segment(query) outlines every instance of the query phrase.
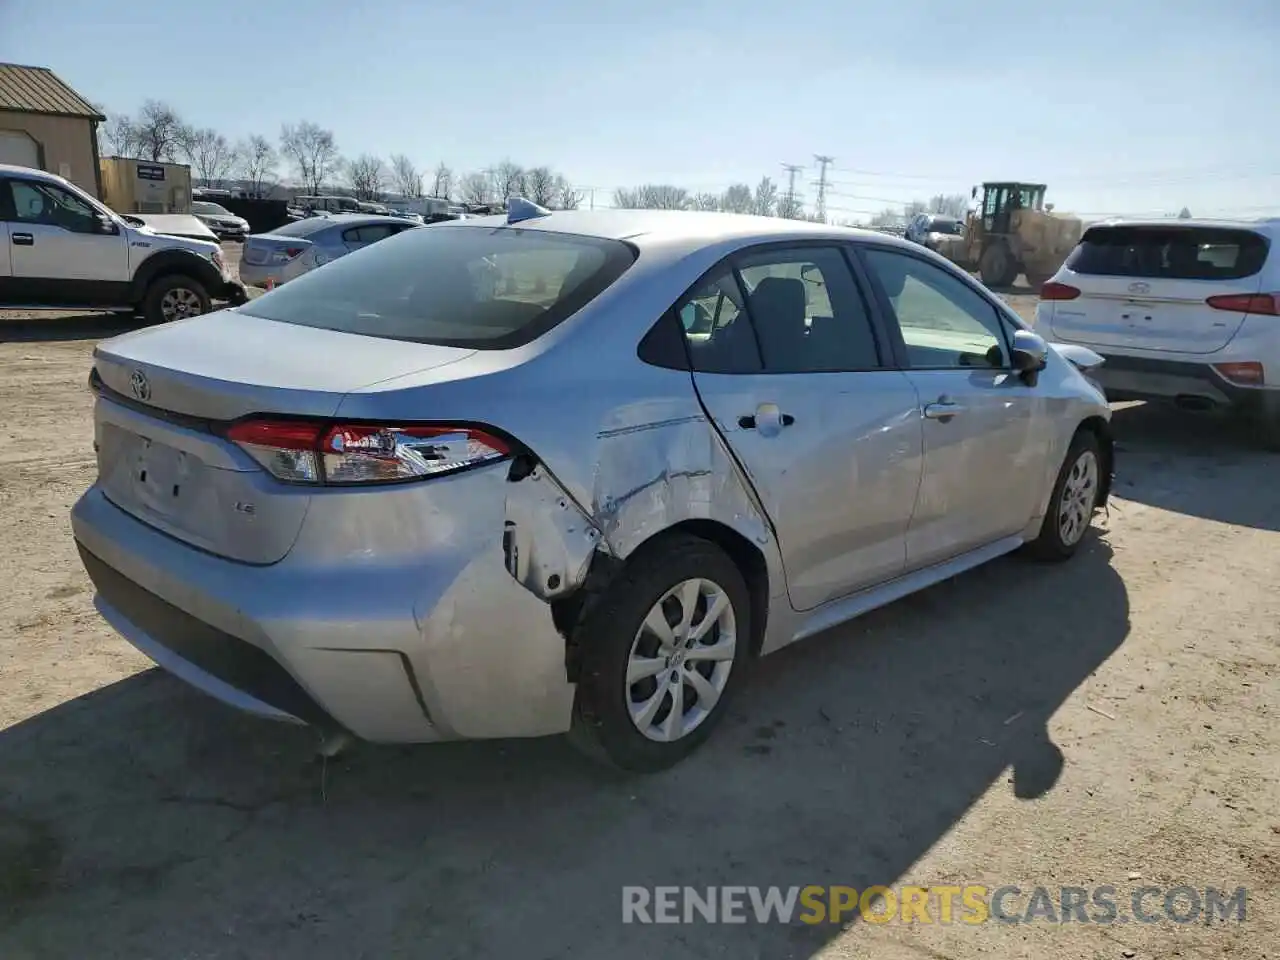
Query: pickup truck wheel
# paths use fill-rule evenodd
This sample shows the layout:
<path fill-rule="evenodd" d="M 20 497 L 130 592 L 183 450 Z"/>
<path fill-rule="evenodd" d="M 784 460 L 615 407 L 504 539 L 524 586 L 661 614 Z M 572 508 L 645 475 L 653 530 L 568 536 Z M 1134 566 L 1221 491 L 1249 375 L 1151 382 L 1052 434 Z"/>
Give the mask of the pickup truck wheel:
<path fill-rule="evenodd" d="M 144 299 L 143 310 L 146 321 L 155 324 L 179 320 L 209 312 L 211 307 L 210 297 L 202 284 L 193 278 L 180 274 L 170 274 L 156 279 L 149 288 Z"/>

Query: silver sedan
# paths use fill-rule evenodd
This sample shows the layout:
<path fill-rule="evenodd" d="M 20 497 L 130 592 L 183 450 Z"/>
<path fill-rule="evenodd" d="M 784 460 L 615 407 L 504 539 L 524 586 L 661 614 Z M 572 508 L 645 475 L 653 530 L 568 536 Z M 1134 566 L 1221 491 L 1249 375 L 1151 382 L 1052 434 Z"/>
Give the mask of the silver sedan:
<path fill-rule="evenodd" d="M 338 214 L 320 214 L 287 224 L 269 232 L 249 235 L 245 240 L 240 263 L 240 278 L 245 285 L 263 288 L 282 284 L 323 264 L 419 225 L 399 217 L 380 215 Z"/>
<path fill-rule="evenodd" d="M 633 771 L 659 770 L 689 754 L 713 731 L 752 660 L 1016 549 L 1058 561 L 1075 553 L 1111 487 L 1113 451 L 1106 400 L 1081 373 L 1097 356 L 1047 344 L 983 287 L 929 250 L 885 235 L 787 220 L 661 211 L 547 211 L 513 200 L 511 214 L 410 230 L 231 310 L 122 336 L 96 348 L 93 376 L 99 478 L 73 508 L 73 530 L 102 615 L 129 641 L 185 681 L 245 711 L 382 743 L 567 734 L 591 755 Z"/>

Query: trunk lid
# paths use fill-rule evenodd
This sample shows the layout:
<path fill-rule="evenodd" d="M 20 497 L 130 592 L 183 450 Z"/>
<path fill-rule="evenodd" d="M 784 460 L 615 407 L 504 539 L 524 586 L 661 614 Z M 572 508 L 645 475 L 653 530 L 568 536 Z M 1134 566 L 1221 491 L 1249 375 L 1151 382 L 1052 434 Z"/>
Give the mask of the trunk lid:
<path fill-rule="evenodd" d="M 301 255 L 313 246 L 312 241 L 299 237 L 264 234 L 246 236 L 241 253 L 242 259 L 246 264 L 257 266 L 269 266 L 287 263 Z"/>
<path fill-rule="evenodd" d="M 1094 346 L 1116 346 L 1160 352 L 1210 354 L 1226 346 L 1242 326 L 1247 314 L 1211 308 L 1206 301 L 1211 297 L 1260 293 L 1267 240 L 1249 230 L 1214 228 L 1122 225 L 1090 228 L 1055 279 L 1081 291 L 1075 299 L 1054 301 L 1049 324 L 1054 338 Z"/>
<path fill-rule="evenodd" d="M 220 424 L 254 413 L 330 418 L 350 391 L 466 359 L 473 350 L 392 341 L 277 322 L 225 310 L 106 341 L 95 350 L 95 373 L 104 389 L 94 409 L 100 485 L 107 499 L 139 520 L 206 551 L 243 562 L 267 565 L 283 558 L 295 542 L 314 490 L 277 482 L 235 444 L 220 436 Z"/>

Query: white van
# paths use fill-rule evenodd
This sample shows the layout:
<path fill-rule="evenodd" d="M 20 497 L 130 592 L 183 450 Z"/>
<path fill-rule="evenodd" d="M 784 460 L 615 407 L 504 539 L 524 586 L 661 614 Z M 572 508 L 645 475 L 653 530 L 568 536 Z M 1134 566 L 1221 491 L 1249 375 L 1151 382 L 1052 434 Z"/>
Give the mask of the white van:
<path fill-rule="evenodd" d="M 1203 410 L 1221 408 L 1256 418 L 1268 446 L 1280 447 L 1280 256 L 1276 251 L 1280 220 L 1245 221 L 1173 220 L 1114 220 L 1090 226 L 1060 269 L 1042 289 L 1035 322 L 1036 331 L 1052 341 L 1085 344 L 1107 360 L 1094 374 L 1112 400 L 1138 399 L 1170 401 L 1185 409 Z"/>

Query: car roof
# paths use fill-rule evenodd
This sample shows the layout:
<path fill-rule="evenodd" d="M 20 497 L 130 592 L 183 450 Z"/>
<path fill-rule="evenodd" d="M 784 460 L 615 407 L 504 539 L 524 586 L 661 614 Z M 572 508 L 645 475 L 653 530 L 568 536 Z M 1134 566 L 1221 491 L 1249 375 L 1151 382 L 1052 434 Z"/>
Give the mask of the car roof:
<path fill-rule="evenodd" d="M 55 174 L 40 169 L 16 165 L 0 163 L 0 175 L 8 174 L 25 176 L 31 179 L 38 179 L 53 183 L 64 184 L 68 182 L 63 178 Z"/>
<path fill-rule="evenodd" d="M 1114 218 L 1086 224 L 1086 230 L 1098 227 L 1134 227 L 1177 228 L 1195 227 L 1217 229 L 1245 229 L 1264 233 L 1270 236 L 1275 235 L 1280 227 L 1280 218 L 1267 218 L 1251 220 L 1239 219 L 1193 218 Z"/>
<path fill-rule="evenodd" d="M 509 224 L 505 215 L 474 217 L 464 221 L 453 221 L 448 225 L 464 229 L 507 228 L 515 230 L 532 230 L 628 241 L 642 247 L 655 243 L 686 245 L 692 250 L 713 242 L 738 240 L 744 244 L 777 241 L 825 239 L 839 240 L 864 239 L 901 245 L 910 249 L 912 245 L 877 231 L 774 217 L 695 211 L 606 209 L 557 211 L 544 216 Z"/>

